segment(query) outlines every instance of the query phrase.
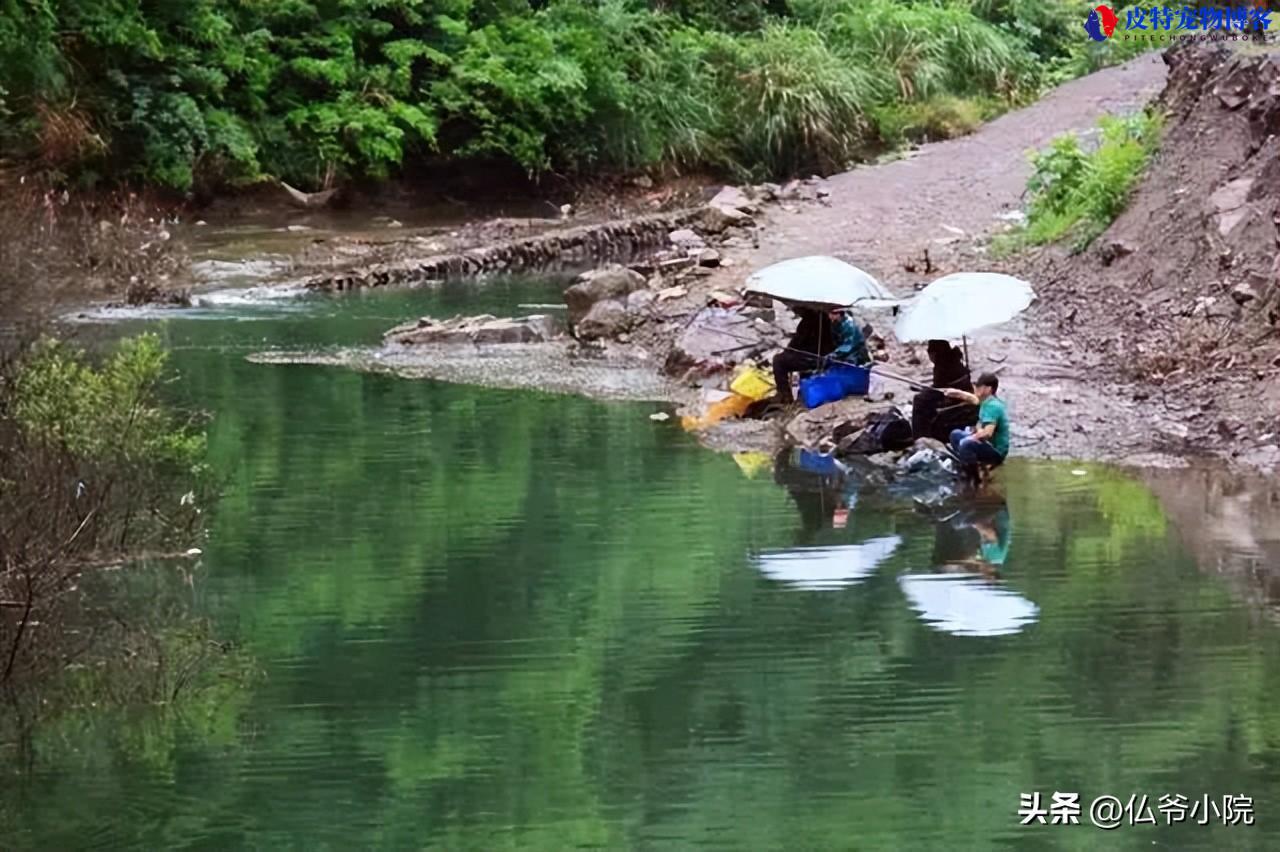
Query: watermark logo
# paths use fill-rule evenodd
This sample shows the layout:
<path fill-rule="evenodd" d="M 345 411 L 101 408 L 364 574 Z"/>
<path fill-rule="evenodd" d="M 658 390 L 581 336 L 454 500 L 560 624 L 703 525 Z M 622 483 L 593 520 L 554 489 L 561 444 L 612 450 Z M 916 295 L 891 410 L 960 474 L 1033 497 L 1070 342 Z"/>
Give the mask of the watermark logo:
<path fill-rule="evenodd" d="M 1090 12 L 1084 24 L 1084 28 L 1091 39 L 1097 42 L 1105 41 L 1113 34 L 1118 22 L 1118 17 L 1112 9 L 1105 5 L 1100 5 Z"/>
<path fill-rule="evenodd" d="M 1110 38 L 1118 27 L 1125 32 L 1124 39 L 1152 40 L 1161 34 L 1176 31 L 1183 33 L 1247 33 L 1257 37 L 1269 30 L 1271 10 L 1263 5 L 1226 7 L 1179 7 L 1157 6 L 1128 8 L 1124 10 L 1125 17 L 1122 25 L 1116 12 L 1107 5 L 1099 5 L 1090 12 L 1082 27 L 1094 42 L 1103 42 Z M 1170 36 L 1159 36 L 1166 40 Z M 1181 35 L 1185 39 L 1192 36 Z"/>

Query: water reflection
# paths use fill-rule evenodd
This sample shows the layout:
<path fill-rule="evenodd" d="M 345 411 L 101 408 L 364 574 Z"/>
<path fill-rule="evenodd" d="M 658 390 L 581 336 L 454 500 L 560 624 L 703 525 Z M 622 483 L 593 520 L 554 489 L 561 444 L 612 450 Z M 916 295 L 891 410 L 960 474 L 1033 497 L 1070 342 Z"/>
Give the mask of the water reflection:
<path fill-rule="evenodd" d="M 799 513 L 801 525 L 796 537 L 796 545 L 812 543 L 819 532 L 829 529 L 845 529 L 848 524 L 849 512 L 856 506 L 858 497 L 858 481 L 852 477 L 847 477 L 839 462 L 832 457 L 800 449 L 779 452 L 774 461 L 774 481 L 785 489 Z"/>
<path fill-rule="evenodd" d="M 765 576 L 793 588 L 811 590 L 831 590 L 849 587 L 871 575 L 879 565 L 893 555 L 903 541 L 899 535 L 887 535 L 872 538 L 858 544 L 838 546 L 803 548 L 763 553 L 757 557 L 757 566 Z"/>
<path fill-rule="evenodd" d="M 932 572 L 904 573 L 896 580 L 907 605 L 929 628 L 958 636 L 997 636 L 1017 633 L 1037 619 L 1039 607 L 1000 581 L 1012 543 L 1012 518 L 1004 492 L 989 490 L 950 500 L 941 506 L 916 505 L 933 526 Z M 885 565 L 894 573 L 902 571 L 900 559 L 895 567 L 893 557 L 903 550 L 904 536 L 898 532 L 862 533 L 858 542 L 831 542 L 849 528 L 858 531 L 860 525 L 849 520 L 859 503 L 860 491 L 866 490 L 864 505 L 875 501 L 879 488 L 863 485 L 860 477 L 848 474 L 836 459 L 802 450 L 781 453 L 775 460 L 774 479 L 785 488 L 801 519 L 793 548 L 765 551 L 754 558 L 760 574 L 789 588 L 810 591 L 841 590 L 865 581 Z M 923 537 L 928 534 L 917 518 L 914 525 Z M 876 506 L 872 515 L 883 514 L 886 506 Z"/>
<path fill-rule="evenodd" d="M 997 636 L 1017 633 L 1037 618 L 1038 606 L 980 574 L 922 574 L 899 576 L 898 582 L 910 605 L 925 623 L 936 630 L 959 636 Z"/>
<path fill-rule="evenodd" d="M 193 403 L 217 413 L 210 437 L 216 469 L 229 481 L 204 556 L 208 579 L 196 589 L 211 618 L 266 669 L 266 678 L 237 701 L 184 714 L 59 728 L 43 738 L 27 780 L 0 780 L 0 819 L 7 848 L 112 847 L 538 849 L 584 848 L 1007 849 L 1058 842 L 1016 818 L 1020 792 L 1042 789 L 1131 795 L 1247 793 L 1261 804 L 1252 828 L 1182 824 L 1108 832 L 1109 845 L 1137 848 L 1280 848 L 1280 830 L 1261 805 L 1280 798 L 1280 630 L 1234 597 L 1280 563 L 1277 491 L 1212 493 L 1184 474 L 1157 488 L 1124 471 L 1011 461 L 999 474 L 1007 505 L 912 488 L 855 487 L 835 471 L 805 471 L 753 455 L 733 460 L 705 452 L 679 430 L 650 422 L 651 406 L 617 406 L 339 372 L 252 365 L 226 352 L 326 344 L 376 341 L 391 314 L 457 312 L 396 296 L 351 300 L 333 317 L 254 323 L 171 322 L 167 333 Z M 812 568 L 764 553 L 839 569 L 801 591 L 763 570 Z M 861 558 L 890 536 L 901 541 L 866 573 Z M 1088 846 L 1103 836 L 1084 824 L 1062 846 Z M 980 563 L 1003 575 L 998 584 L 982 578 Z"/>
<path fill-rule="evenodd" d="M 992 489 L 968 497 L 936 518 L 933 558 L 936 573 L 899 576 L 898 582 L 911 607 L 927 625 L 936 630 L 959 636 L 996 636 L 1016 633 L 1037 619 L 1038 606 L 1000 583 L 1012 540 L 1012 521 L 1006 497 L 1001 491 Z"/>
<path fill-rule="evenodd" d="M 1225 580 L 1242 600 L 1269 612 L 1273 618 L 1280 618 L 1280 525 L 1280 480 L 1211 468 L 1189 470 L 1146 470 L 1140 477 L 1158 500 L 1163 513 L 1170 519 L 1177 538 L 1195 558 L 1201 570 Z"/>
<path fill-rule="evenodd" d="M 976 571 L 986 576 L 998 578 L 1007 558 L 1011 542 L 1012 524 L 1007 502 L 1002 492 L 990 492 L 969 498 L 957 508 L 951 509 L 935 521 L 935 544 L 933 556 L 934 565 L 949 571 Z"/>

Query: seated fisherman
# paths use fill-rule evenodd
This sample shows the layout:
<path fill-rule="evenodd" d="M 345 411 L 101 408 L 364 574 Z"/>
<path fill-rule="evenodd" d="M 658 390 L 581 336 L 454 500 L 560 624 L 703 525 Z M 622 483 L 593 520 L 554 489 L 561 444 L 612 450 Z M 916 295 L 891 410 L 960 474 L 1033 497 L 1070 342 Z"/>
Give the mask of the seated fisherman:
<path fill-rule="evenodd" d="M 800 317 L 800 322 L 787 348 L 772 359 L 777 394 L 776 402 L 787 405 L 794 401 L 790 380 L 791 373 L 822 370 L 828 356 L 851 363 L 868 364 L 871 360 L 862 332 L 853 321 L 841 310 L 821 311 L 804 307 L 795 307 L 795 311 Z"/>
<path fill-rule="evenodd" d="M 868 366 L 873 362 L 862 330 L 848 313 L 841 311 L 831 311 L 829 317 L 832 322 L 837 345 L 830 355 L 828 360 L 860 366 Z"/>
<path fill-rule="evenodd" d="M 932 387 L 939 390 L 924 390 L 915 395 L 912 406 L 912 427 L 915 438 L 930 437 L 945 443 L 949 441 L 952 430 L 972 427 L 977 421 L 977 407 L 961 403 L 945 406 L 944 389 L 952 388 L 972 393 L 973 389 L 970 377 L 970 372 L 960 349 L 943 340 L 930 340 L 927 345 L 928 356 L 933 366 Z"/>
<path fill-rule="evenodd" d="M 976 394 L 949 387 L 942 392 L 949 398 L 979 406 L 978 422 L 979 426 L 977 430 L 970 428 L 953 430 L 950 436 L 950 444 L 967 474 L 976 478 L 979 465 L 997 466 L 1003 463 L 1009 451 L 1009 425 L 1004 402 L 996 396 L 999 384 L 998 377 L 991 373 L 985 373 L 979 376 L 975 384 Z"/>

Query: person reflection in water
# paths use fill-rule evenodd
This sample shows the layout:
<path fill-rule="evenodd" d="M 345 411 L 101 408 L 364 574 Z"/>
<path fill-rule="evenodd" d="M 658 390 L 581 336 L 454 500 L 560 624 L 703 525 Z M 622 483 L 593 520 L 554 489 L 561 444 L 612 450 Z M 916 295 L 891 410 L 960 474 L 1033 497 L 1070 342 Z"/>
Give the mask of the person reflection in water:
<path fill-rule="evenodd" d="M 774 481 L 785 488 L 797 508 L 802 523 L 795 544 L 802 545 L 812 543 L 819 532 L 828 529 L 842 529 L 847 528 L 849 513 L 857 503 L 856 485 L 841 473 L 827 471 L 813 464 L 819 457 L 811 453 L 806 461 L 797 450 L 781 452 L 774 460 Z"/>
<path fill-rule="evenodd" d="M 996 504 L 977 506 L 959 511 L 936 525 L 934 563 L 947 572 L 957 573 L 976 572 L 993 579 L 999 578 L 1007 557 L 1011 540 L 1011 518 L 1004 498 L 1000 495 Z"/>
<path fill-rule="evenodd" d="M 1010 519 L 1007 506 L 1002 506 L 990 516 L 976 519 L 973 525 L 980 535 L 981 541 L 979 548 L 978 558 L 999 571 L 1005 562 L 1010 544 Z"/>

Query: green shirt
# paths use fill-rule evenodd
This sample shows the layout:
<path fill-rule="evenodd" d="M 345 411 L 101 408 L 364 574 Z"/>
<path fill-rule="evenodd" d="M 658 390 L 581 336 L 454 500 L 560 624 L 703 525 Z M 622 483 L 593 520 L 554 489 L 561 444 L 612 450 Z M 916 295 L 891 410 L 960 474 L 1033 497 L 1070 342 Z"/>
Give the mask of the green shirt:
<path fill-rule="evenodd" d="M 1005 563 L 1011 539 L 1011 529 L 1008 509 L 1003 509 L 992 519 L 992 525 L 996 533 L 996 542 L 983 540 L 980 545 L 980 555 L 983 560 L 990 564 L 1001 566 Z"/>
<path fill-rule="evenodd" d="M 994 424 L 995 428 L 990 440 L 992 447 L 1003 456 L 1007 456 L 1009 449 L 1009 425 L 1004 402 L 995 396 L 991 396 L 982 401 L 979 412 L 979 421 L 980 425 Z"/>

